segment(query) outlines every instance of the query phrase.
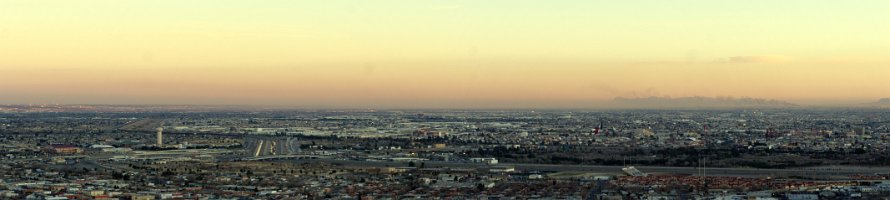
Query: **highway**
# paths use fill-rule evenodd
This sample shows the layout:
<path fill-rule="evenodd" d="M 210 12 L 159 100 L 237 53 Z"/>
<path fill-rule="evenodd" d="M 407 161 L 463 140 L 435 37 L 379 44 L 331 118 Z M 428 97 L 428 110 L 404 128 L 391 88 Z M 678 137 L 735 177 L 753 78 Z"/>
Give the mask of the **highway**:
<path fill-rule="evenodd" d="M 844 166 L 826 166 L 824 167 L 777 169 L 737 168 L 707 168 L 706 172 L 708 176 L 760 177 L 774 177 L 779 178 L 792 176 L 826 178 L 837 178 L 848 175 L 863 174 L 868 175 L 878 173 L 890 173 L 890 168 L 886 167 L 866 167 Z M 491 166 L 510 166 L 514 167 L 519 171 L 572 172 L 584 172 L 610 174 L 622 174 L 621 166 L 585 165 L 565 165 L 543 164 L 515 163 L 502 163 L 495 165 L 487 165 L 479 163 L 467 163 L 432 161 L 425 161 L 425 167 L 473 168 Z M 349 166 L 383 167 L 387 166 L 398 167 L 404 167 L 409 165 L 403 162 L 381 161 L 366 161 L 323 159 L 312 159 L 310 160 L 288 160 L 292 162 L 317 162 L 321 161 Z M 634 166 L 638 169 L 646 173 L 653 174 L 684 174 L 695 175 L 701 173 L 700 168 L 690 167 L 646 166 Z M 415 163 L 419 166 L 420 163 Z"/>

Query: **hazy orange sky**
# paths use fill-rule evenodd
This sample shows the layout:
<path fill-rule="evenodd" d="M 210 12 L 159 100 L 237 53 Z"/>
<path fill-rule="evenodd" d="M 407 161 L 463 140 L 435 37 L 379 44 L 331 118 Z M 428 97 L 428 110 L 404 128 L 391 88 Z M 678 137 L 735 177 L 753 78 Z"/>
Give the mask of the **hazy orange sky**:
<path fill-rule="evenodd" d="M 518 1 L 416 1 L 311 1 L 147 0 L 143 1 L 97 0 L 86 1 L 0 0 L 0 103 L 135 104 L 215 104 L 356 107 L 581 107 L 617 97 L 680 96 L 723 96 L 769 98 L 804 104 L 831 104 L 871 102 L 890 94 L 890 0 L 838 1 L 829 0 L 745 1 L 680 0 L 676 1 Z"/>

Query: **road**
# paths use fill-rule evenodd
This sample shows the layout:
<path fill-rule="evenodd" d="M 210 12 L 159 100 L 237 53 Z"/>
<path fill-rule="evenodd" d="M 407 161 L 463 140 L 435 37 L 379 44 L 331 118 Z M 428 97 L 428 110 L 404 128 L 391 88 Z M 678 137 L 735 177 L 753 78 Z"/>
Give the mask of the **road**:
<path fill-rule="evenodd" d="M 844 166 L 829 166 L 825 167 L 780 169 L 736 168 L 706 168 L 707 176 L 765 177 L 784 177 L 793 176 L 826 178 L 831 177 L 835 178 L 848 175 L 861 174 L 890 173 L 890 168 L 886 167 L 866 167 Z M 564 165 L 542 164 L 516 163 L 501 163 L 497 165 L 487 165 L 479 163 L 465 163 L 434 161 L 425 161 L 425 167 L 432 167 L 471 168 L 483 167 L 506 166 L 512 166 L 521 171 L 544 171 L 567 172 L 584 172 L 610 174 L 622 174 L 621 166 L 585 165 Z M 351 166 L 386 167 L 384 166 L 401 167 L 409 166 L 403 162 L 381 161 L 365 161 L 322 159 L 314 159 L 312 160 L 289 160 L 292 162 L 315 162 L 320 161 Z M 646 173 L 655 174 L 689 174 L 693 175 L 701 173 L 700 168 L 690 167 L 646 166 L 634 166 L 638 169 Z"/>
<path fill-rule="evenodd" d="M 140 119 L 126 124 L 118 128 L 119 130 L 131 132 L 147 132 L 152 133 L 154 132 L 156 128 L 161 126 L 164 120 L 162 119 L 154 119 L 149 118 L 145 119 Z"/>

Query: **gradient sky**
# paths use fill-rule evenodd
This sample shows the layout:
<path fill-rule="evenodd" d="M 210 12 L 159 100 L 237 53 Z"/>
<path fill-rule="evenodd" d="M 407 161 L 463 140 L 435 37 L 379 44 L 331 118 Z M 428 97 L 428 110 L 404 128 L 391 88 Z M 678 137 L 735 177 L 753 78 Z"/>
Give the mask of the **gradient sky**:
<path fill-rule="evenodd" d="M 588 103 L 617 97 L 680 96 L 724 96 L 770 98 L 805 104 L 821 104 L 867 102 L 890 96 L 890 0 L 837 1 L 833 0 L 758 0 L 736 1 L 691 0 L 559 1 L 485 0 L 426 1 L 418 0 L 390 1 L 343 1 L 125 0 L 48 1 L 42 0 L 4 0 L 0 2 L 0 103 L 141 104 L 228 104 L 354 107 L 562 107 L 553 105 L 585 107 Z"/>

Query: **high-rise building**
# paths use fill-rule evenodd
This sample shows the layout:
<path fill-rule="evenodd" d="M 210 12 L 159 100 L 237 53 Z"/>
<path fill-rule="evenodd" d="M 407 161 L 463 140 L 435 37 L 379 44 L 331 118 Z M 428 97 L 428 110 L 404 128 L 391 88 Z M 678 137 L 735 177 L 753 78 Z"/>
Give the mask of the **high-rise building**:
<path fill-rule="evenodd" d="M 163 145 L 163 138 L 162 131 L 163 133 L 163 128 L 159 127 L 155 130 L 157 130 L 156 137 L 156 144 L 159 148 L 160 147 Z"/>

